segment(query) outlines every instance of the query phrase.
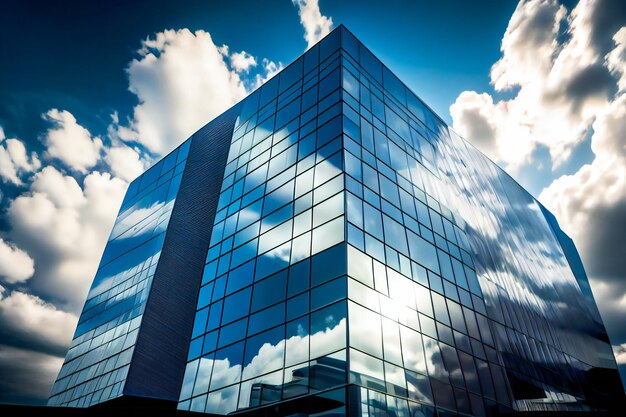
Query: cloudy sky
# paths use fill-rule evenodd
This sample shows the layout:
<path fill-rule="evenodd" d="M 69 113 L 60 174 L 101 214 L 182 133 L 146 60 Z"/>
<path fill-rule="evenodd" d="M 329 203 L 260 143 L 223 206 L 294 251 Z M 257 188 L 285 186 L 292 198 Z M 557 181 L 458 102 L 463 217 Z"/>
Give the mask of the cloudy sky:
<path fill-rule="evenodd" d="M 77 2 L 8 0 L 0 18 L 0 273 L 0 402 L 44 403 L 59 369 L 127 183 L 213 117 L 234 104 L 338 24 L 343 23 L 452 126 L 502 166 L 555 214 L 564 230 L 575 240 L 582 257 L 625 378 L 626 366 L 626 246 L 626 3 L 620 0 L 576 1 L 539 0 L 515 2 L 492 1 L 478 7 L 472 2 L 457 2 L 290 0 L 258 2 L 154 1 Z"/>

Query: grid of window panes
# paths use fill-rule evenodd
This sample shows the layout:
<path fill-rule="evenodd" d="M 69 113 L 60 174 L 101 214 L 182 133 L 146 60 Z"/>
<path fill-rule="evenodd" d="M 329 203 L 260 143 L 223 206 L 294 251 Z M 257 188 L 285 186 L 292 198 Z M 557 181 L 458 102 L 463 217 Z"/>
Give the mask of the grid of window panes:
<path fill-rule="evenodd" d="M 432 413 L 435 407 L 443 412 L 482 415 L 493 410 L 583 409 L 591 388 L 586 371 L 596 368 L 616 369 L 596 308 L 583 295 L 560 244 L 538 203 L 503 171 L 456 135 L 344 28 L 338 29 L 244 101 L 233 138 L 204 274 L 179 408 L 223 414 L 315 392 L 350 382 L 360 385 L 360 413 Z"/>
<path fill-rule="evenodd" d="M 519 410 L 582 409 L 589 386 L 583 371 L 593 367 L 616 368 L 596 310 L 590 307 L 573 275 L 561 247 L 537 202 L 503 171 L 451 131 L 423 103 L 346 30 L 342 28 L 342 73 L 346 185 L 349 291 L 350 380 L 370 388 L 364 394 L 377 390 L 435 405 L 447 410 L 483 415 L 487 409 L 513 407 Z"/>
<path fill-rule="evenodd" d="M 240 115 L 234 131 L 200 290 L 196 315 L 179 405 L 181 409 L 222 414 L 323 390 L 346 383 L 347 294 L 345 228 L 340 55 L 337 42 L 323 41 L 243 101 Z"/>
<path fill-rule="evenodd" d="M 393 87 L 391 75 L 366 49 L 357 47 L 353 52 L 359 60 L 344 51 L 342 82 L 345 93 L 344 114 L 346 189 L 348 232 L 348 264 L 350 381 L 374 390 L 366 390 L 372 398 L 386 397 L 375 390 L 453 411 L 479 415 L 498 402 L 509 406 L 510 401 L 488 321 L 461 216 L 452 212 L 424 190 L 424 180 L 436 181 L 439 174 L 434 142 L 436 134 L 388 92 Z M 408 401 L 393 397 L 388 402 L 390 408 L 408 410 Z"/>
<path fill-rule="evenodd" d="M 49 405 L 61 405 L 86 407 L 121 395 L 141 323 L 141 319 L 161 250 L 166 230 L 181 180 L 190 143 L 187 141 L 130 184 L 103 254 L 100 265 L 84 306 L 73 340 L 52 390 Z"/>

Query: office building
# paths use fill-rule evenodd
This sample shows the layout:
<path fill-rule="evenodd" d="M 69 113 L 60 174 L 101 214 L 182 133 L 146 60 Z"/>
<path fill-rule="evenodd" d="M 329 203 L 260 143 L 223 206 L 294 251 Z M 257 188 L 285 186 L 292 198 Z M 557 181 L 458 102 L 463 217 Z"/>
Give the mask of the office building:
<path fill-rule="evenodd" d="M 144 397 L 178 401 L 178 409 L 217 414 L 284 415 L 487 415 L 523 411 L 590 411 L 610 408 L 623 392 L 612 351 L 576 249 L 549 212 L 505 172 L 456 134 L 342 25 L 269 81 L 202 129 L 130 185 L 83 312 L 73 342 L 49 403 L 83 407 L 120 397 Z"/>

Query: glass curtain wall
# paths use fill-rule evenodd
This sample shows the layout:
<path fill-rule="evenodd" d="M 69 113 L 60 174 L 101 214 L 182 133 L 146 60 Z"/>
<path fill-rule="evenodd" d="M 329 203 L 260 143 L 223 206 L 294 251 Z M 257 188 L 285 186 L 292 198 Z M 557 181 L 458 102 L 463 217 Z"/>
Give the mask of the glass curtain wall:
<path fill-rule="evenodd" d="M 584 287 L 584 275 L 572 273 L 571 256 L 564 253 L 562 232 L 539 203 L 497 166 L 452 131 L 380 61 L 342 26 L 244 100 L 233 137 L 202 281 L 179 409 L 221 414 L 323 394 L 328 401 L 314 412 L 321 414 L 398 414 L 486 415 L 497 410 L 584 410 L 602 406 L 602 389 L 594 386 L 593 374 L 618 375 L 606 333 Z"/>
<path fill-rule="evenodd" d="M 112 230 L 66 357 L 52 390 L 48 405 L 60 406 L 87 407 L 122 395 L 125 380 L 129 368 L 147 300 L 183 172 L 190 144 L 189 139 L 130 184 Z"/>

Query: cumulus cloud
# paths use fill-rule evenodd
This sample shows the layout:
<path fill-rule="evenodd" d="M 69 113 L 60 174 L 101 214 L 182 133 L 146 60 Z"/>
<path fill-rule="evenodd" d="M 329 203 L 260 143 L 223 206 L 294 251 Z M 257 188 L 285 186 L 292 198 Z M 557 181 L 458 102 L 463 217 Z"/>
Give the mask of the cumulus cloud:
<path fill-rule="evenodd" d="M 0 238 L 0 275 L 7 283 L 16 283 L 28 280 L 34 274 L 34 262 L 27 253 L 11 244 Z"/>
<path fill-rule="evenodd" d="M 595 157 L 592 163 L 584 165 L 575 174 L 562 176 L 556 180 L 542 192 L 539 199 L 556 214 L 563 229 L 572 236 L 577 245 L 592 282 L 592 286 L 600 302 L 599 307 L 612 336 L 620 343 L 626 340 L 626 330 L 622 324 L 623 318 L 626 313 L 626 280 L 624 274 L 626 270 L 624 231 L 626 227 L 626 93 L 618 97 L 599 115 L 593 126 L 594 133 L 591 144 Z"/>
<path fill-rule="evenodd" d="M 522 166 L 532 163 L 533 152 L 539 147 L 547 148 L 553 166 L 557 167 L 567 161 L 575 147 L 587 137 L 591 125 L 599 112 L 606 108 L 615 92 L 615 73 L 620 70 L 607 67 L 604 58 L 611 46 L 611 38 L 623 23 L 624 13 L 617 0 L 581 1 L 570 13 L 555 0 L 520 1 L 511 18 L 501 44 L 502 57 L 493 65 L 490 75 L 492 84 L 497 92 L 511 91 L 514 97 L 497 101 L 489 94 L 470 91 L 462 92 L 450 109 L 455 130 L 478 146 L 482 151 L 514 172 Z"/>
<path fill-rule="evenodd" d="M 0 403 L 32 403 L 45 405 L 50 389 L 63 362 L 64 358 L 39 352 L 0 345 L 0 368 L 5 377 L 0 378 Z"/>
<path fill-rule="evenodd" d="M 626 343 L 616 346 L 614 346 L 614 350 L 617 363 L 620 365 L 626 365 Z"/>
<path fill-rule="evenodd" d="M 22 141 L 12 138 L 6 139 L 2 129 L 0 126 L 0 178 L 16 185 L 23 185 L 22 174 L 30 173 L 40 168 L 41 164 L 37 156 L 34 152 L 29 155 L 26 150 L 25 146 Z"/>
<path fill-rule="evenodd" d="M 55 297 L 59 304 L 76 312 L 81 306 L 95 272 L 105 244 L 126 188 L 127 183 L 106 173 L 93 172 L 86 176 L 82 186 L 71 176 L 65 175 L 52 166 L 48 166 L 36 174 L 28 192 L 15 198 L 9 205 L 8 216 L 12 229 L 8 237 L 34 259 L 37 269 L 31 281 L 31 288 L 49 297 Z"/>
<path fill-rule="evenodd" d="M 236 72 L 241 73 L 246 73 L 253 67 L 257 65 L 256 58 L 244 51 L 236 52 L 230 55 L 230 60 L 231 66 Z"/>
<path fill-rule="evenodd" d="M 22 186 L 22 193 L 8 201 L 5 218 L 9 227 L 0 243 L 0 275 L 13 291 L 0 289 L 0 371 L 20 375 L 0 383 L 0 390 L 13 400 L 26 401 L 45 398 L 62 362 L 61 358 L 70 342 L 77 318 L 94 275 L 128 183 L 156 159 L 182 142 L 196 130 L 245 96 L 249 87 L 256 87 L 277 73 L 283 66 L 267 59 L 261 60 L 257 71 L 257 59 L 245 51 L 230 53 L 227 45 L 217 47 L 207 31 L 165 30 L 143 41 L 137 57 L 128 65 L 129 90 L 137 96 L 138 102 L 129 118 L 121 123 L 116 111 L 112 115 L 112 121 L 102 136 L 95 135 L 81 125 L 68 110 L 50 109 L 42 117 L 52 125 L 41 136 L 45 149 L 41 154 L 47 164 L 43 169 L 36 153 L 28 154 L 22 142 L 16 139 L 7 139 L 0 126 L 0 177 L 3 181 Z M 8 256 L 15 262 L 4 262 Z"/>
<path fill-rule="evenodd" d="M 238 101 L 246 95 L 246 90 L 237 72 L 228 67 L 225 56 L 215 44 L 210 34 L 201 30 L 193 32 L 187 29 L 162 31 L 142 42 L 142 48 L 138 51 L 139 57 L 131 62 L 127 69 L 129 80 L 129 90 L 137 96 L 139 103 L 135 108 L 128 125 L 119 127 L 118 132 L 119 137 L 127 141 L 133 141 L 141 144 L 154 154 L 164 154 L 185 140 L 200 127 Z"/>
<path fill-rule="evenodd" d="M 3 288 L 0 292 L 0 315 L 3 325 L 0 329 L 2 337 L 2 344 L 6 345 L 23 346 L 29 346 L 30 350 L 35 350 L 49 354 L 63 356 L 69 344 L 78 319 L 76 315 L 59 310 L 53 305 L 45 302 L 38 297 L 19 291 L 14 291 L 9 294 Z"/>
<path fill-rule="evenodd" d="M 45 302 L 38 297 L 19 291 L 11 292 L 0 286 L 0 355 L 0 368 L 7 377 L 0 380 L 0 402 L 27 403 L 44 403 L 63 361 L 63 357 L 71 339 L 78 316 L 61 311 L 53 305 Z"/>
<path fill-rule="evenodd" d="M 293 4 L 298 8 L 298 13 L 300 17 L 300 21 L 305 31 L 304 38 L 307 42 L 307 49 L 311 47 L 330 32 L 333 26 L 332 18 L 322 15 L 319 6 L 319 0 L 292 0 Z"/>
<path fill-rule="evenodd" d="M 134 148 L 121 144 L 120 145 L 107 148 L 105 150 L 104 160 L 110 168 L 113 175 L 124 180 L 129 182 L 141 174 L 145 169 L 144 163 L 139 152 L 136 148 Z"/>
<path fill-rule="evenodd" d="M 284 68 L 284 65 L 280 62 L 276 63 L 266 58 L 263 58 L 262 63 L 263 73 L 256 74 L 255 79 L 253 83 L 253 89 L 257 88 L 263 84 L 268 80 L 274 76 Z"/>
<path fill-rule="evenodd" d="M 51 109 L 44 115 L 44 119 L 52 123 L 53 127 L 48 130 L 44 138 L 45 143 L 47 147 L 46 156 L 57 159 L 71 169 L 81 173 L 85 173 L 97 163 L 100 158 L 100 151 L 102 147 L 102 140 L 99 138 L 92 138 L 90 132 L 85 128 L 77 123 L 77 121 L 71 113 L 65 110 Z"/>
<path fill-rule="evenodd" d="M 27 188 L 10 202 L 6 212 L 10 229 L 6 234 L 9 240 L 0 239 L 0 277 L 14 289 L 11 293 L 0 286 L 0 369 L 13 377 L 0 383 L 0 401 L 44 402 L 61 365 L 78 319 L 77 315 L 91 282 L 129 179 L 143 171 L 143 163 L 138 151 L 112 138 L 113 145 L 108 147 L 78 124 L 72 113 L 53 109 L 44 116 L 55 125 L 45 133 L 46 154 L 49 164 L 36 174 L 28 176 Z M 27 156 L 24 146 L 19 140 L 8 139 L 6 146 L 19 181 L 24 173 L 39 169 L 40 163 L 36 155 Z M 105 169 L 102 159 L 114 174 L 87 171 L 99 164 Z M 58 161 L 73 174 L 81 174 L 78 180 L 54 167 Z M 46 302 L 40 296 L 53 303 Z"/>
<path fill-rule="evenodd" d="M 618 86 L 621 92 L 622 91 L 626 90 L 626 65 L 625 67 L 626 59 L 626 27 L 622 27 L 615 35 L 613 39 L 616 45 L 616 47 L 607 55 L 606 59 L 607 65 L 610 70 L 618 79 Z"/>
<path fill-rule="evenodd" d="M 491 94 L 468 91 L 461 93 L 450 109 L 455 129 L 475 144 L 480 149 L 514 173 L 525 166 L 537 167 L 536 150 L 547 149 L 552 170 L 569 160 L 573 149 L 584 141 L 589 139 L 594 159 L 573 173 L 556 178 L 538 197 L 557 217 L 561 226 L 575 241 L 585 265 L 602 315 L 613 342 L 618 359 L 623 365 L 626 330 L 622 324 L 626 308 L 626 261 L 623 255 L 626 251 L 623 233 L 626 228 L 626 93 L 626 6 L 617 0 L 582 0 L 570 12 L 555 0 L 526 0 L 519 3 L 509 23 L 501 44 L 502 57 L 491 68 L 491 82 L 496 92 L 507 92 L 504 99 L 496 100 Z"/>

